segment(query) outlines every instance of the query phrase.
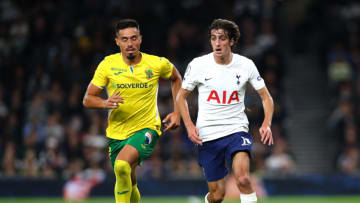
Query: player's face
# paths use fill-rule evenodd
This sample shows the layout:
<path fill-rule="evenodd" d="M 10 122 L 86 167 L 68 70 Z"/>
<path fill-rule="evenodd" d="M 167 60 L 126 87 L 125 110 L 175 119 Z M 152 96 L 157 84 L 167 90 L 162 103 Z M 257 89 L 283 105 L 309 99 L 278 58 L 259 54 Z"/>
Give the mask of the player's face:
<path fill-rule="evenodd" d="M 220 59 L 224 59 L 230 56 L 231 52 L 231 47 L 234 43 L 234 40 L 230 40 L 226 32 L 222 29 L 214 29 L 212 30 L 211 31 L 211 35 L 210 39 L 214 54 L 214 56 L 220 58 Z"/>
<path fill-rule="evenodd" d="M 126 56 L 129 60 L 132 60 L 136 58 L 136 57 L 140 52 L 140 46 L 142 41 L 142 37 L 140 34 L 138 29 L 133 27 L 129 27 L 118 31 L 117 35 L 115 39 L 116 43 L 119 47 L 121 51 L 122 54 Z"/>

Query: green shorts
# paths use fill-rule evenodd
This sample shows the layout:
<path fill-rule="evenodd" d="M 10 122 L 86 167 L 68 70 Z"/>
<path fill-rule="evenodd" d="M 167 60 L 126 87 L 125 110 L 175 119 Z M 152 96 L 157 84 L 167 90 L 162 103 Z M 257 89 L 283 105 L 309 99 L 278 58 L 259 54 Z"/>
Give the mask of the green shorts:
<path fill-rule="evenodd" d="M 114 164 L 117 156 L 118 154 L 125 145 L 130 145 L 137 149 L 137 152 L 138 150 L 140 156 L 140 160 L 139 165 L 141 165 L 144 160 L 150 156 L 154 149 L 158 140 L 159 136 L 156 131 L 153 130 L 148 128 L 146 128 L 136 132 L 130 137 L 127 139 L 123 140 L 119 140 L 108 138 L 109 150 L 109 155 L 111 164 L 114 169 Z"/>

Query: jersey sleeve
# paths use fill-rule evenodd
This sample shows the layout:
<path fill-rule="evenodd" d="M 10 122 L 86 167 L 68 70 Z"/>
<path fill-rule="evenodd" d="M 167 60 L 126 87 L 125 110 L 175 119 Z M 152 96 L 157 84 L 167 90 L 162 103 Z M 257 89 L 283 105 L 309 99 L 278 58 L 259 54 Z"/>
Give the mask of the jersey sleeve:
<path fill-rule="evenodd" d="M 96 70 L 92 80 L 91 81 L 92 84 L 100 88 L 104 88 L 107 84 L 108 81 L 107 76 L 106 68 L 107 64 L 105 60 L 103 60 L 98 66 Z"/>
<path fill-rule="evenodd" d="M 264 87 L 265 87 L 265 85 L 264 81 L 260 75 L 257 69 L 257 68 L 253 62 L 253 61 L 250 60 L 248 65 L 250 69 L 250 74 L 249 81 L 251 85 L 252 85 L 255 90 L 258 90 Z"/>
<path fill-rule="evenodd" d="M 187 90 L 192 91 L 198 84 L 197 76 L 196 72 L 194 68 L 192 68 L 192 64 L 190 63 L 187 67 L 186 72 L 185 72 L 182 84 L 182 88 Z"/>
<path fill-rule="evenodd" d="M 172 74 L 173 69 L 174 65 L 167 59 L 163 57 L 160 58 L 161 62 L 161 66 L 160 77 L 165 79 L 169 78 Z"/>

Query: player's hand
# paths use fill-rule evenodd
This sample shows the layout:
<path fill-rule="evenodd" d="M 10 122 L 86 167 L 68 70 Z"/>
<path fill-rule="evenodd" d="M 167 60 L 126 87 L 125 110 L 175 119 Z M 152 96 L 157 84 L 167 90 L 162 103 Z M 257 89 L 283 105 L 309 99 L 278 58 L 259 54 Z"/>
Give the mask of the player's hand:
<path fill-rule="evenodd" d="M 116 92 L 116 93 L 112 95 L 106 100 L 105 100 L 103 104 L 104 108 L 111 109 L 119 108 L 118 107 L 119 103 L 124 103 L 124 98 L 122 97 L 120 97 L 120 92 Z"/>
<path fill-rule="evenodd" d="M 199 136 L 199 131 L 194 124 L 191 124 L 186 127 L 187 129 L 188 137 L 192 142 L 201 146 L 202 146 L 202 141 Z"/>
<path fill-rule="evenodd" d="M 272 132 L 269 126 L 266 126 L 262 125 L 259 130 L 261 137 L 261 142 L 264 144 L 268 144 L 266 145 L 270 146 L 274 144 L 272 133 Z"/>
<path fill-rule="evenodd" d="M 177 128 L 180 124 L 180 115 L 176 113 L 172 112 L 173 113 L 168 114 L 165 119 L 162 120 L 164 121 L 162 121 L 165 127 L 164 131 L 167 131 L 168 130 Z"/>

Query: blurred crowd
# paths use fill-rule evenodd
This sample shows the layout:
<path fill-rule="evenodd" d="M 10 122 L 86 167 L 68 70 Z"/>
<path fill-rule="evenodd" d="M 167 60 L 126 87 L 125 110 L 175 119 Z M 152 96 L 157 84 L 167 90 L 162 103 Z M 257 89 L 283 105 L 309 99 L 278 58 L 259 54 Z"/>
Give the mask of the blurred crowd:
<path fill-rule="evenodd" d="M 328 124 L 329 134 L 336 138 L 338 154 L 336 158 L 335 165 L 338 171 L 344 174 L 360 176 L 360 133 L 359 129 L 360 123 L 360 110 L 359 106 L 360 100 L 360 2 L 355 0 L 347 0 L 345 1 L 330 1 L 327 5 L 324 14 L 321 18 L 323 23 L 324 32 L 326 32 L 323 49 L 324 66 L 326 70 L 328 82 L 328 86 L 331 97 L 331 106 L 332 112 L 328 120 Z"/>
<path fill-rule="evenodd" d="M 261 144 L 258 129 L 263 119 L 262 103 L 255 91 L 249 88 L 246 97 L 246 110 L 250 123 L 250 132 L 255 136 L 253 148 L 253 170 L 258 174 L 276 174 L 280 175 L 293 173 L 297 167 L 288 147 L 284 120 L 287 114 L 282 83 L 286 69 L 279 46 L 278 27 L 281 21 L 276 14 L 279 4 L 272 0 L 254 1 L 235 0 L 228 3 L 215 1 L 192 0 L 170 1 L 155 0 L 151 1 L 127 0 L 120 1 L 112 0 L 49 1 L 39 0 L 30 1 L 4 0 L 0 4 L 0 156 L 1 166 L 0 177 L 62 178 L 69 179 L 84 171 L 94 171 L 105 174 L 113 174 L 108 158 L 107 140 L 105 134 L 107 123 L 107 112 L 103 110 L 90 110 L 82 107 L 82 98 L 98 64 L 106 55 L 118 52 L 114 39 L 113 22 L 118 19 L 131 17 L 138 20 L 143 37 L 142 50 L 144 52 L 169 58 L 180 71 L 182 75 L 191 59 L 211 51 L 207 29 L 213 19 L 220 17 L 234 20 L 240 27 L 241 35 L 240 42 L 234 51 L 248 57 L 254 61 L 265 81 L 275 103 L 275 110 L 272 128 L 276 143 L 272 150 Z M 138 170 L 139 179 L 181 178 L 203 179 L 202 171 L 197 163 L 195 147 L 187 138 L 185 127 L 181 127 L 174 131 L 164 133 L 150 159 L 144 162 Z M 359 118 L 352 109 L 355 96 L 360 94 L 359 77 L 340 71 L 344 77 L 332 82 L 332 85 L 341 84 L 335 91 L 339 98 L 338 111 L 346 110 L 340 117 L 343 121 Z M 360 64 L 350 58 L 355 57 L 359 47 L 334 43 L 334 47 L 329 50 L 329 56 L 333 56 L 329 62 L 329 68 L 340 63 L 340 68 L 354 71 Z M 173 109 L 170 85 L 161 79 L 158 103 L 162 118 Z M 197 107 L 197 97 L 195 92 L 188 100 L 193 119 L 196 119 Z M 344 129 L 350 138 L 357 128 L 355 122 L 346 122 Z M 358 40 L 355 33 L 348 33 L 347 39 Z M 343 16 L 350 23 L 353 16 Z M 356 44 L 349 41 L 349 45 Z"/>

